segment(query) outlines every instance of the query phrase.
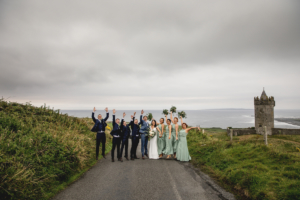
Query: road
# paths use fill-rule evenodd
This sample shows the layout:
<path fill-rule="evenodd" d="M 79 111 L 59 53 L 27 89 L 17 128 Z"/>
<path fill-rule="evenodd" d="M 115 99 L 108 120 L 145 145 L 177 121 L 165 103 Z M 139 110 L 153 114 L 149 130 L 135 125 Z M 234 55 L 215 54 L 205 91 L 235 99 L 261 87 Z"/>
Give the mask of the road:
<path fill-rule="evenodd" d="M 158 160 L 145 159 L 145 160 L 140 159 L 132 161 L 123 160 L 123 162 L 116 161 L 111 163 L 111 154 L 106 154 L 106 159 L 99 160 L 97 164 L 88 171 L 80 178 L 53 198 L 53 200 L 89 200 L 108 199 L 118 200 L 129 199 L 138 200 L 142 199 L 183 200 L 190 199 L 213 200 L 218 200 L 222 199 L 235 200 L 234 196 L 224 190 L 216 184 L 206 175 L 198 171 L 188 162 L 178 162 L 180 161 L 162 159 Z M 137 156 L 141 158 L 140 145 L 137 152 Z M 131 144 L 128 146 L 130 151 Z"/>

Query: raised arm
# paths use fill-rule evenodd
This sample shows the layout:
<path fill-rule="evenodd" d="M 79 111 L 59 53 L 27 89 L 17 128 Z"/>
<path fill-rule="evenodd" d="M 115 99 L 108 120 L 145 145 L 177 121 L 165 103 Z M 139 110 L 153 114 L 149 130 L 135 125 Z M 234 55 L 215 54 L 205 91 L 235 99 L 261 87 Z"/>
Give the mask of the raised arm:
<path fill-rule="evenodd" d="M 143 109 L 141 112 L 140 119 L 140 124 L 143 125 L 144 121 L 143 122 L 142 116 L 144 113 Z"/>
<path fill-rule="evenodd" d="M 172 123 L 174 124 L 173 116 L 172 115 L 172 110 L 170 113 L 170 118 Z"/>
<path fill-rule="evenodd" d="M 106 122 L 109 117 L 108 108 L 106 106 L 105 110 L 106 112 L 106 116 L 104 120 L 104 122 L 105 120 Z"/>
<path fill-rule="evenodd" d="M 95 124 L 96 122 L 96 120 L 94 116 L 94 112 L 96 111 L 95 106 L 92 113 L 92 118 L 94 122 Z"/>
<path fill-rule="evenodd" d="M 133 130 L 134 121 L 135 119 L 133 115 L 131 115 L 131 120 L 129 124 L 130 125 L 132 130 Z"/>
<path fill-rule="evenodd" d="M 167 124 L 167 115 L 165 115 L 165 120 Z"/>
<path fill-rule="evenodd" d="M 125 111 L 123 114 L 123 118 L 122 118 L 120 127 L 121 129 L 122 130 L 124 126 L 123 124 L 124 120 L 125 115 L 126 117 Z"/>
<path fill-rule="evenodd" d="M 182 116 L 180 116 L 181 121 L 181 125 L 182 127 L 183 121 Z"/>
<path fill-rule="evenodd" d="M 113 127 L 114 127 L 116 123 L 115 122 L 115 112 L 116 112 L 114 108 L 113 110 Z"/>
<path fill-rule="evenodd" d="M 185 129 L 186 133 L 187 133 L 192 129 L 196 129 L 200 130 L 200 128 L 198 127 L 193 127 Z"/>

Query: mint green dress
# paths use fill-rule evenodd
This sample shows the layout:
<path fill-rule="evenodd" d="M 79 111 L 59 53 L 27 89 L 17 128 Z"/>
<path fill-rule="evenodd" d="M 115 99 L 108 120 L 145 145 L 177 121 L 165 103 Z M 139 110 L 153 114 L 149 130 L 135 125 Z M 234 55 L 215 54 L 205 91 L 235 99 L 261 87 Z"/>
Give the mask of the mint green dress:
<path fill-rule="evenodd" d="M 178 140 L 176 140 L 176 133 L 175 124 L 173 124 L 172 127 L 172 133 L 171 131 L 172 135 L 172 140 L 173 152 L 176 153 L 178 144 Z M 179 140 L 179 137 L 178 138 Z"/>
<path fill-rule="evenodd" d="M 158 126 L 158 127 L 162 133 L 162 137 L 160 139 L 159 134 L 158 130 L 157 132 L 157 146 L 159 156 L 161 154 L 162 154 L 165 148 L 165 139 L 164 130 L 163 132 L 162 127 L 160 123 Z"/>
<path fill-rule="evenodd" d="M 179 140 L 177 148 L 177 152 L 176 154 L 177 160 L 182 161 L 190 161 L 191 159 L 191 157 L 190 157 L 188 148 L 186 136 L 187 134 L 184 129 L 183 129 L 178 132 L 178 134 Z"/>
<path fill-rule="evenodd" d="M 173 151 L 172 140 L 173 142 L 172 138 L 172 133 L 171 136 L 170 140 L 169 138 L 169 128 L 167 124 L 166 131 L 165 141 L 166 139 L 166 145 L 165 149 L 164 154 L 169 155 L 173 155 Z"/>

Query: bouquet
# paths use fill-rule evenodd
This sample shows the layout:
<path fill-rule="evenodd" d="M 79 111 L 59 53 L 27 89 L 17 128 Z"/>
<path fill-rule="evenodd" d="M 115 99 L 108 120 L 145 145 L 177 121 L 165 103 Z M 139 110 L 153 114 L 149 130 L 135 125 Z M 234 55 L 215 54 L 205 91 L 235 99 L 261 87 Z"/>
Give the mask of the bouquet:
<path fill-rule="evenodd" d="M 178 116 L 181 116 L 182 118 L 186 118 L 186 114 L 185 111 L 180 111 L 182 112 L 178 112 Z"/>
<path fill-rule="evenodd" d="M 170 110 L 172 113 L 176 113 L 176 109 L 178 109 L 174 106 L 173 105 L 170 109 Z"/>
<path fill-rule="evenodd" d="M 152 138 L 156 135 L 156 132 L 152 131 L 149 131 L 149 137 Z"/>
<path fill-rule="evenodd" d="M 164 109 L 162 114 L 166 115 L 170 114 L 169 113 L 167 109 Z"/>
<path fill-rule="evenodd" d="M 154 118 L 153 117 L 152 113 L 150 113 L 146 114 L 146 115 L 149 121 L 150 121 Z"/>

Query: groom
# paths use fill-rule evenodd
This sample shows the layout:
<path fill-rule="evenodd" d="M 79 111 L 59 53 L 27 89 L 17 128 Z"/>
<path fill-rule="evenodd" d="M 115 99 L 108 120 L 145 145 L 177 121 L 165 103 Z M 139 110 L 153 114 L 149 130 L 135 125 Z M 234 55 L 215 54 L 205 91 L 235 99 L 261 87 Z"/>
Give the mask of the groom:
<path fill-rule="evenodd" d="M 141 141 L 141 145 L 142 159 L 146 159 L 144 157 L 145 154 L 148 158 L 147 149 L 148 139 L 148 135 L 149 125 L 147 121 L 147 116 L 145 116 L 143 117 L 144 112 L 142 109 L 140 117 L 140 121 L 141 129 L 140 127 Z"/>
<path fill-rule="evenodd" d="M 105 133 L 106 121 L 109 117 L 108 108 L 105 108 L 106 113 L 106 117 L 107 118 L 103 119 L 101 114 L 98 115 L 98 119 L 95 119 L 94 114 L 96 110 L 95 106 L 92 113 L 92 118 L 95 124 L 91 131 L 96 132 L 97 132 L 96 141 L 96 160 L 98 160 L 99 150 L 100 143 L 102 143 L 102 155 L 104 159 L 105 157 L 105 149 L 106 137 Z"/>

